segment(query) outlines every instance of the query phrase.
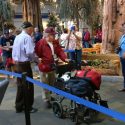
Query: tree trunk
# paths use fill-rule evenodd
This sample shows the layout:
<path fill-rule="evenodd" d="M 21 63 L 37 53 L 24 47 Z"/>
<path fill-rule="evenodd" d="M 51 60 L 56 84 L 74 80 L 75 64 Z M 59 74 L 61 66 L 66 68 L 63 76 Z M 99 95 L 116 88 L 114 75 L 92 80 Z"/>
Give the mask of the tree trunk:
<path fill-rule="evenodd" d="M 41 29 L 39 30 L 43 30 L 42 22 L 41 15 L 40 4 L 40 0 L 23 0 L 23 20 L 26 21 L 30 21 L 34 26 L 35 27 L 37 26 Z"/>
<path fill-rule="evenodd" d="M 114 50 L 117 45 L 118 47 L 118 44 L 120 36 L 122 33 L 119 31 L 122 23 L 125 22 L 125 4 L 124 0 L 104 0 L 103 18 L 103 25 L 102 30 L 103 34 L 102 39 L 102 53 L 114 53 Z"/>

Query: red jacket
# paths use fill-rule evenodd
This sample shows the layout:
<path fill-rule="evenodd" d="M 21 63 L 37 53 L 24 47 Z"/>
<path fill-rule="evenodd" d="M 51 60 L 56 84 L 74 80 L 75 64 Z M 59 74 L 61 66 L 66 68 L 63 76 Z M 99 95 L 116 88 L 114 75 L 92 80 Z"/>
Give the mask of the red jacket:
<path fill-rule="evenodd" d="M 84 41 L 88 41 L 89 43 L 90 39 L 90 35 L 89 31 L 87 31 L 84 36 Z"/>
<path fill-rule="evenodd" d="M 38 57 L 42 59 L 41 63 L 38 65 L 41 72 L 48 72 L 53 71 L 52 66 L 53 63 L 54 65 L 54 61 L 51 49 L 49 45 L 48 44 L 45 39 L 41 39 L 36 45 L 35 47 L 35 51 Z M 64 52 L 60 46 L 58 41 L 55 40 L 53 43 L 55 44 L 53 44 L 54 50 L 54 52 L 57 56 L 58 57 L 63 61 L 65 61 L 66 57 L 67 58 Z"/>

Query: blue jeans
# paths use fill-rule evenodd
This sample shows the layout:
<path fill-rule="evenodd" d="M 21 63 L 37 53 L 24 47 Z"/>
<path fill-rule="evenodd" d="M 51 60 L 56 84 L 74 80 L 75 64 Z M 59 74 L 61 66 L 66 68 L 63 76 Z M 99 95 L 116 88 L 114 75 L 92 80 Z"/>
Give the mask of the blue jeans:
<path fill-rule="evenodd" d="M 89 42 L 87 41 L 83 41 L 83 47 L 85 48 L 89 48 Z"/>
<path fill-rule="evenodd" d="M 122 67 L 122 72 L 124 79 L 124 89 L 125 87 L 125 59 L 121 58 L 120 59 Z"/>
<path fill-rule="evenodd" d="M 69 55 L 69 59 L 74 60 L 76 61 L 77 65 L 77 66 L 81 66 L 82 54 L 82 49 L 78 50 L 75 50 L 75 52 L 70 52 Z"/>

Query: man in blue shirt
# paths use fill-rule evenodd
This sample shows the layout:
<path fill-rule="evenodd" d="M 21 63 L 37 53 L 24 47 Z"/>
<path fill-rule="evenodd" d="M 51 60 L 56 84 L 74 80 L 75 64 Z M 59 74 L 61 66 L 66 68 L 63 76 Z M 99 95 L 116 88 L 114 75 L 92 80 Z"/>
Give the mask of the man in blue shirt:
<path fill-rule="evenodd" d="M 119 55 L 122 67 L 122 72 L 124 79 L 123 84 L 124 82 L 124 84 L 123 88 L 118 91 L 123 92 L 125 92 L 125 23 L 123 23 L 122 26 L 122 30 L 123 34 L 120 39 L 120 43 L 121 51 L 120 50 Z"/>
<path fill-rule="evenodd" d="M 3 63 L 4 65 L 7 69 L 7 71 L 9 67 L 6 67 L 6 62 L 7 64 L 6 60 L 7 62 L 7 58 L 12 58 L 12 50 L 11 45 L 12 47 L 15 37 L 14 36 L 10 36 L 9 34 L 9 30 L 5 30 L 4 33 L 4 34 L 0 39 L 0 48 L 2 49 L 3 55 L 2 54 L 3 58 Z"/>
<path fill-rule="evenodd" d="M 42 39 L 43 36 L 41 32 L 40 33 L 38 27 L 35 27 L 34 30 L 35 31 L 34 36 L 34 40 L 35 44 L 41 39 Z"/>
<path fill-rule="evenodd" d="M 14 41 L 14 43 L 12 53 L 13 60 L 15 61 L 16 72 L 19 73 L 21 73 L 26 72 L 28 77 L 33 78 L 33 75 L 31 67 L 30 61 L 36 61 L 38 60 L 36 56 L 35 57 L 34 48 L 35 47 L 31 36 L 33 32 L 33 25 L 29 22 L 25 21 L 22 25 L 23 30 L 22 31 L 19 35 L 17 35 Z M 22 82 L 23 82 L 21 78 L 17 78 L 17 92 L 15 104 L 16 112 L 18 113 L 22 113 L 20 112 L 24 111 L 25 105 L 24 98 L 24 94 L 23 86 Z M 28 106 L 30 113 L 33 113 L 37 111 L 37 109 L 33 108 L 34 98 L 34 85 L 31 83 L 27 81 L 25 86 L 24 86 L 27 91 L 28 101 L 29 102 Z"/>

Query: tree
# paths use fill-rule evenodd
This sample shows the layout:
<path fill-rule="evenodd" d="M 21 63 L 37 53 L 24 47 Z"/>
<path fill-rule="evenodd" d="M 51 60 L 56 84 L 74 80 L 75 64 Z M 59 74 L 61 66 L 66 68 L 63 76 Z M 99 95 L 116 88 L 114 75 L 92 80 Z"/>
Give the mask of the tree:
<path fill-rule="evenodd" d="M 125 9 L 125 2 L 122 0 L 104 0 L 104 4 L 103 17 L 104 17 L 103 20 L 103 28 L 102 45 L 102 53 L 114 53 L 114 49 L 118 44 L 119 38 L 121 34 L 120 29 L 121 24 L 124 22 L 125 22 L 125 13 L 124 15 Z"/>
<path fill-rule="evenodd" d="M 12 12 L 10 3 L 6 0 L 0 0 L 0 25 L 1 23 L 0 27 L 0 31 L 4 31 L 4 23 L 10 21 L 11 21 L 12 16 Z"/>
<path fill-rule="evenodd" d="M 40 0 L 22 0 L 23 4 L 23 20 L 26 21 L 30 21 L 34 26 L 38 26 L 42 31 L 43 29 L 41 15 L 40 4 Z"/>
<path fill-rule="evenodd" d="M 47 26 L 50 27 L 56 27 L 58 24 L 58 17 L 55 15 L 57 14 L 51 13 L 49 14 L 49 18 Z"/>
<path fill-rule="evenodd" d="M 99 14 L 99 12 L 97 11 L 99 3 L 99 0 L 60 0 L 61 3 L 59 4 L 60 12 L 60 17 L 64 19 L 74 19 L 72 20 L 76 21 L 78 27 L 79 25 L 79 20 L 81 19 L 85 21 L 90 25 L 94 25 L 93 24 Z"/>
<path fill-rule="evenodd" d="M 59 25 L 59 20 L 58 15 L 57 15 L 54 13 L 50 13 L 49 16 L 48 24 L 47 25 L 48 27 L 52 27 L 55 28 L 56 26 L 56 30 L 60 36 L 61 32 L 62 34 L 61 27 Z"/>

